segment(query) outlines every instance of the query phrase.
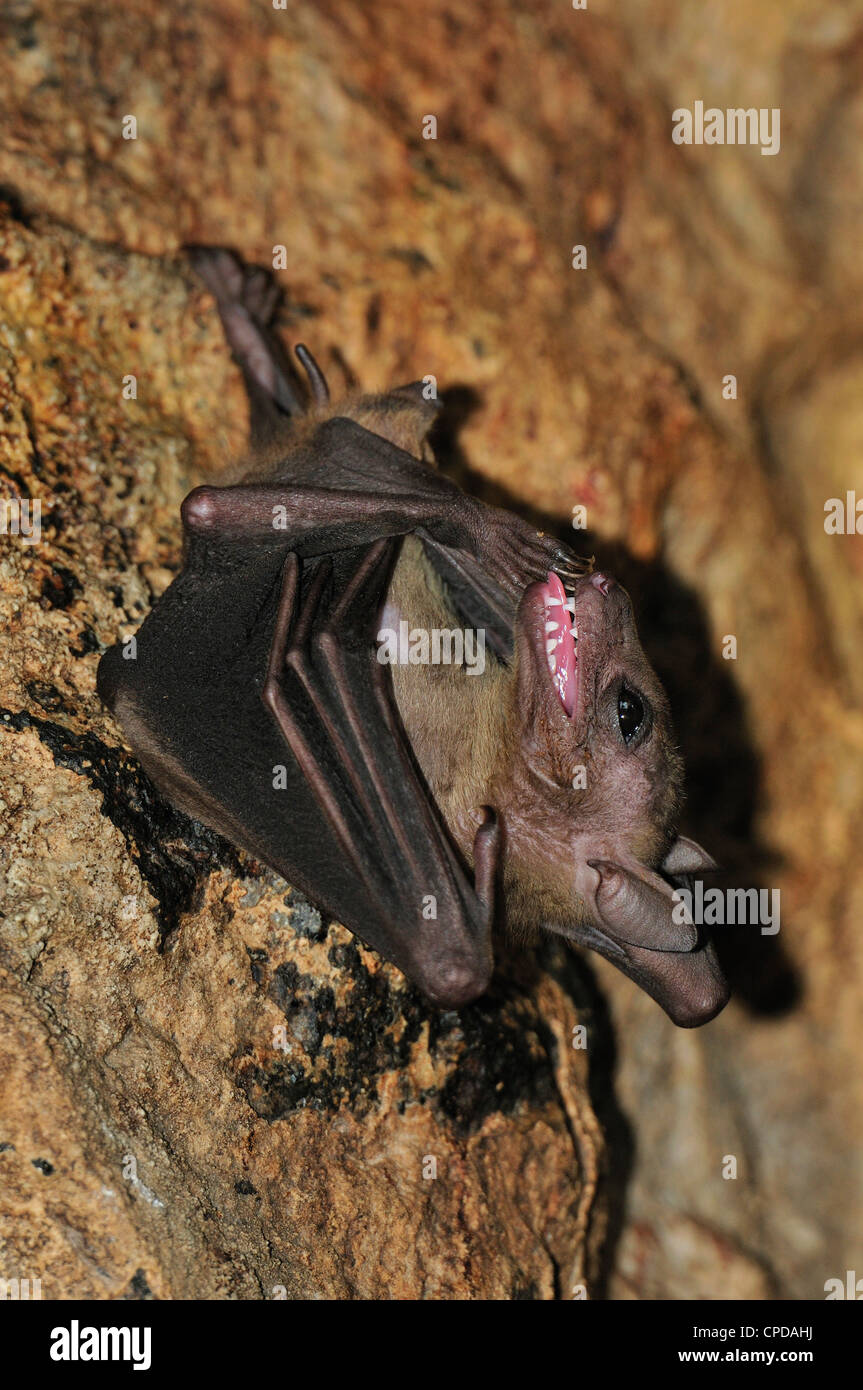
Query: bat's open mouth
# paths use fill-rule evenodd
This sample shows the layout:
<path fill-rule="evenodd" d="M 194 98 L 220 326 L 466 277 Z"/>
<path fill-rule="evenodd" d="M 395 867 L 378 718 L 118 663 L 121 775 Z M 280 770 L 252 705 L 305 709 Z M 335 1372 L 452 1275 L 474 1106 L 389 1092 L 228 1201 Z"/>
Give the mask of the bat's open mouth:
<path fill-rule="evenodd" d="M 566 714 L 572 720 L 577 706 L 579 676 L 577 643 L 578 639 L 575 624 L 575 597 L 568 597 L 560 578 L 555 572 L 549 572 L 547 582 L 538 586 L 544 605 L 545 615 L 544 629 L 546 657 L 553 684 Z"/>

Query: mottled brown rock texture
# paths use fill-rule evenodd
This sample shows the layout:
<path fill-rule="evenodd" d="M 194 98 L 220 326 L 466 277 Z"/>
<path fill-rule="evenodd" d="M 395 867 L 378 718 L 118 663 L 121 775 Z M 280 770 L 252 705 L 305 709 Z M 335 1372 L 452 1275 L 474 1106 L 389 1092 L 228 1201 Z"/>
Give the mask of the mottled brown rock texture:
<path fill-rule="evenodd" d="M 41 542 L 1 535 L 0 768 L 0 1277 L 41 1277 L 45 1297 L 569 1298 L 578 1287 L 616 1298 L 812 1298 L 860 1260 L 860 1043 L 863 762 L 862 537 L 825 534 L 824 501 L 863 484 L 859 237 L 862 14 L 858 5 L 654 3 L 516 6 L 449 0 L 420 11 L 397 0 L 360 6 L 219 0 L 202 7 L 11 2 L 0 23 L 0 495 L 42 500 Z M 575 503 L 587 504 L 592 549 L 630 585 L 646 642 L 669 688 L 690 773 L 689 827 L 722 861 L 729 883 L 781 889 L 781 933 L 727 929 L 722 944 L 737 993 L 731 1007 L 700 1033 L 682 1033 L 612 969 L 549 949 L 538 961 L 505 954 L 493 993 L 458 1017 L 428 1010 L 402 978 L 253 862 L 172 810 L 147 784 L 94 693 L 98 651 L 135 627 L 178 566 L 180 499 L 192 484 L 217 478 L 243 443 L 245 419 L 240 377 L 226 353 L 213 304 L 189 272 L 181 249 L 191 241 L 227 245 L 265 266 L 286 246 L 284 333 L 309 342 L 335 386 L 381 387 L 430 373 L 462 403 L 464 421 L 451 459 L 491 496 L 502 495 L 565 529 Z M 782 149 L 673 145 L 670 112 L 694 103 L 782 109 Z M 588 1025 L 587 1051 L 570 1046 L 576 1024 Z M 571 269 L 573 245 L 587 246 L 587 269 Z"/>

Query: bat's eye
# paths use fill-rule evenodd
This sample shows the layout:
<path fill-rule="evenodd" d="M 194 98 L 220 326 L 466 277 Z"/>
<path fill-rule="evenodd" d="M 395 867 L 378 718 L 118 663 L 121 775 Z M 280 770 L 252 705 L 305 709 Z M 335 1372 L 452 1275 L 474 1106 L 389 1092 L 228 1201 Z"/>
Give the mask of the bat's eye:
<path fill-rule="evenodd" d="M 623 685 L 618 696 L 618 721 L 620 730 L 625 743 L 629 744 L 638 733 L 642 726 L 645 715 L 644 706 L 639 696 L 625 685 Z"/>

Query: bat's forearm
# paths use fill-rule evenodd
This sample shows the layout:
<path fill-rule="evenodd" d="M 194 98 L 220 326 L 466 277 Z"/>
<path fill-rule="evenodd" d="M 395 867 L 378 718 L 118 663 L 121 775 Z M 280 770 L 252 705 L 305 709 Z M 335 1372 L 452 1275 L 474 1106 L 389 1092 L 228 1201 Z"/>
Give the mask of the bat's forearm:
<path fill-rule="evenodd" d="M 431 496 L 420 491 L 392 494 L 278 485 L 241 485 L 225 488 L 199 487 L 187 496 L 181 507 L 184 527 L 192 535 L 284 544 L 286 533 L 290 533 L 292 551 L 303 556 L 330 553 L 421 530 L 444 544 L 474 552 L 482 527 L 476 511 L 481 505 L 458 490 L 435 489 Z"/>

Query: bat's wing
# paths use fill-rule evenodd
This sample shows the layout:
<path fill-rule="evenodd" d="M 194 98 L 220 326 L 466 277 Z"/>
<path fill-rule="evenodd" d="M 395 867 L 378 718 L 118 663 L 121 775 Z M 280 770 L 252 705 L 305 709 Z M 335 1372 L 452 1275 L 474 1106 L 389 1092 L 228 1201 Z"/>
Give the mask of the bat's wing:
<path fill-rule="evenodd" d="M 174 802 L 265 862 L 407 974 L 435 1003 L 452 1008 L 484 992 L 492 970 L 490 926 L 499 831 L 490 813 L 476 834 L 473 880 L 454 845 L 412 755 L 392 694 L 390 667 L 379 664 L 373 636 L 399 542 L 397 537 L 300 560 L 286 539 L 282 547 L 200 539 L 196 551 L 140 628 L 132 653 L 118 645 L 105 654 L 99 667 L 99 687 L 148 773 Z"/>
<path fill-rule="evenodd" d="M 395 708 L 388 668 L 379 663 L 371 638 L 370 616 L 378 613 L 389 579 L 396 542 L 384 540 L 361 552 L 359 560 L 336 568 L 330 560 L 317 561 L 310 583 L 303 589 L 300 562 L 292 553 L 287 558 L 262 696 L 308 785 L 343 858 L 345 905 L 340 915 L 360 937 L 398 965 L 435 1002 L 453 1007 L 483 992 L 491 972 L 490 924 L 499 829 L 491 817 L 479 828 L 474 845 L 475 886 L 471 883 L 418 771 Z"/>

